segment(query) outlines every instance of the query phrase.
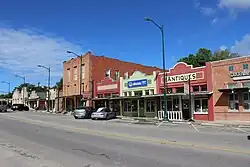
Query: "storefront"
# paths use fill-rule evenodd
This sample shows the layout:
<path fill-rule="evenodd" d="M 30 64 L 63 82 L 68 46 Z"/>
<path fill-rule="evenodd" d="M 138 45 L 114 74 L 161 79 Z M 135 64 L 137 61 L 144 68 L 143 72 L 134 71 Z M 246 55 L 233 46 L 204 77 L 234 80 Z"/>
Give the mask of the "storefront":
<path fill-rule="evenodd" d="M 120 95 L 122 98 L 121 102 L 122 106 L 122 113 L 124 116 L 137 117 L 156 117 L 157 115 L 157 97 L 154 96 L 156 92 L 156 71 L 155 73 L 154 71 L 152 75 L 147 75 L 139 71 L 135 71 L 129 78 L 120 78 L 120 86 L 121 92 L 120 90 Z"/>
<path fill-rule="evenodd" d="M 117 115 L 120 115 L 120 97 L 119 99 L 120 93 L 120 84 L 119 80 L 113 80 L 113 79 L 109 77 L 105 77 L 101 82 L 95 83 L 94 84 L 94 91 L 93 106 L 96 108 L 103 107 L 107 107 L 111 109 L 113 111 L 117 112 Z"/>
<path fill-rule="evenodd" d="M 212 97 L 211 71 L 209 66 L 205 66 L 196 68 L 193 68 L 192 66 L 182 62 L 179 62 L 172 68 L 166 73 L 167 100 L 166 103 L 167 108 L 167 112 L 169 119 L 173 120 L 177 119 L 180 120 L 182 119 L 187 120 L 191 119 L 202 120 L 213 120 Z M 159 73 L 157 77 L 157 94 L 161 94 L 160 108 L 164 109 L 163 108 L 163 104 L 164 82 L 163 73 Z"/>
<path fill-rule="evenodd" d="M 250 71 L 249 67 L 250 61 L 250 57 L 241 57 L 237 58 L 221 61 L 212 62 L 211 65 L 213 74 L 213 78 L 214 104 L 215 120 L 229 120 L 246 121 L 250 121 L 250 92 L 249 94 L 250 86 Z"/>

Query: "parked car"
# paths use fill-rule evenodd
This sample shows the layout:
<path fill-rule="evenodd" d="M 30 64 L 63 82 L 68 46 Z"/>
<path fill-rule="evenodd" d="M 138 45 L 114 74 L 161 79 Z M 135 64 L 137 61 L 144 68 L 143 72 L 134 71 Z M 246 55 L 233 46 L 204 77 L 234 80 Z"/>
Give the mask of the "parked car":
<path fill-rule="evenodd" d="M 101 107 L 100 109 L 99 107 L 97 111 L 92 113 L 91 116 L 92 119 L 107 119 L 105 120 L 116 118 L 116 113 L 111 111 L 110 109 L 105 107 Z"/>
<path fill-rule="evenodd" d="M 8 105 L 6 101 L 4 100 L 0 100 L 0 112 L 7 112 L 7 109 Z"/>
<path fill-rule="evenodd" d="M 93 107 L 87 107 L 83 106 L 83 107 L 76 108 L 73 113 L 73 115 L 75 119 L 84 118 L 91 118 L 91 114 L 96 111 Z"/>
<path fill-rule="evenodd" d="M 16 110 L 21 111 L 29 111 L 29 107 L 23 104 L 13 104 L 11 108 L 14 112 Z"/>

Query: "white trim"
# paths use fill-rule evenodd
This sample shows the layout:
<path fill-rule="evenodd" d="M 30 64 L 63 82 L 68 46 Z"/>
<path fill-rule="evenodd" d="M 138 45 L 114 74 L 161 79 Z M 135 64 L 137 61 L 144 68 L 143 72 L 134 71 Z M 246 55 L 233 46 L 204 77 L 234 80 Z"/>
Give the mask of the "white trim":
<path fill-rule="evenodd" d="M 192 114 L 197 115 L 208 115 L 208 112 L 195 112 Z"/>

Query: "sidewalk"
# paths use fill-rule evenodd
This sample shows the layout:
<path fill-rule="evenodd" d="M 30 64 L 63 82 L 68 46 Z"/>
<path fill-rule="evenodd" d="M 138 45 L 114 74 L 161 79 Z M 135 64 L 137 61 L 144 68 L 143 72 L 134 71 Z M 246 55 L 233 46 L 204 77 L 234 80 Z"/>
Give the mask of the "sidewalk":
<path fill-rule="evenodd" d="M 228 120 L 224 120 L 210 121 L 212 122 L 206 121 L 201 121 L 197 120 L 196 122 L 195 120 L 195 124 L 197 124 L 207 126 L 213 126 L 224 127 L 228 127 L 232 126 L 233 127 L 246 128 L 250 128 L 250 121 L 238 121 Z"/>

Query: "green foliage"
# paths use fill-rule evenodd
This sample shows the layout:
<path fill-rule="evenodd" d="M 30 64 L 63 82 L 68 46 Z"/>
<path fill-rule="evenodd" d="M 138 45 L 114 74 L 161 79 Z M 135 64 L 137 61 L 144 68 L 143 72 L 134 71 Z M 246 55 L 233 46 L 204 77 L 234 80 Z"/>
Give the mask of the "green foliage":
<path fill-rule="evenodd" d="M 63 84 L 63 78 L 61 78 L 59 82 L 57 82 L 55 87 L 59 90 L 62 90 Z"/>
<path fill-rule="evenodd" d="M 0 94 L 0 99 L 3 99 L 1 98 L 5 99 L 12 98 L 12 93 L 7 93 L 9 94 Z"/>
<path fill-rule="evenodd" d="M 215 51 L 213 54 L 211 50 L 205 48 L 201 48 L 194 54 L 190 54 L 186 57 L 181 58 L 178 62 L 184 62 L 190 65 L 193 65 L 193 67 L 197 67 L 204 66 L 206 62 L 216 61 L 221 60 L 228 59 L 236 57 L 239 57 L 239 55 L 235 53 L 230 53 L 230 51 L 226 50 Z"/>

